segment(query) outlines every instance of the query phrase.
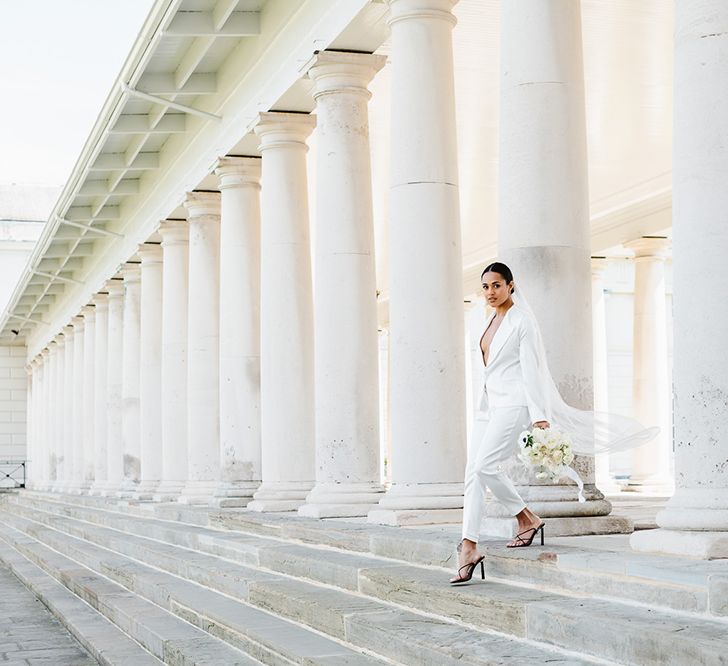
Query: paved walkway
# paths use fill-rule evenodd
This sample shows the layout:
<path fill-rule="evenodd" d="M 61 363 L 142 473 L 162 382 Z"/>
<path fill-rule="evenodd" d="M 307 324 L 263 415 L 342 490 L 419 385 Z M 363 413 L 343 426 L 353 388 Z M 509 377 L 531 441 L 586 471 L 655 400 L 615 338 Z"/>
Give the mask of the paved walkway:
<path fill-rule="evenodd" d="M 0 666 L 98 666 L 98 662 L 83 648 L 46 608 L 4 565 L 0 564 Z"/>

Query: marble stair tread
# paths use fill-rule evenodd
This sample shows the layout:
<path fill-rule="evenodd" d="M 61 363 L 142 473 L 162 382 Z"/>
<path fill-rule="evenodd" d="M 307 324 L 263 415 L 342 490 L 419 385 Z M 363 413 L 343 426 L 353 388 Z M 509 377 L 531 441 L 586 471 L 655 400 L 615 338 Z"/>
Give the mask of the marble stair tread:
<path fill-rule="evenodd" d="M 107 578 L 40 542 L 14 527 L 6 514 L 0 513 L 0 538 L 16 550 L 66 586 L 69 590 L 89 604 L 164 663 L 204 666 L 216 666 L 222 663 L 239 666 L 254 666 L 260 662 L 244 654 L 239 650 L 216 638 Z"/>
<path fill-rule="evenodd" d="M 376 644 L 381 654 L 400 663 L 416 666 L 461 666 L 465 664 L 476 666 L 523 666 L 539 664 L 548 664 L 552 666 L 584 666 L 588 664 L 608 663 L 602 660 L 596 661 L 582 655 L 573 655 L 553 652 L 547 648 L 543 649 L 536 645 L 517 642 L 510 638 L 491 634 L 475 634 L 467 628 L 454 624 L 438 624 L 425 617 L 400 610 L 389 610 L 347 617 L 346 628 L 350 640 L 368 644 Z"/>
<path fill-rule="evenodd" d="M 169 611 L 264 663 L 277 664 L 283 659 L 291 663 L 318 664 L 320 659 L 330 660 L 336 657 L 341 663 L 374 666 L 383 662 L 375 657 L 356 651 L 338 642 L 218 592 L 148 565 L 66 533 L 17 516 L 0 513 L 0 520 L 57 550 L 69 553 L 84 566 L 122 585 L 128 590 Z M 133 541 L 134 537 L 118 534 L 111 546 L 121 546 L 120 540 Z M 270 576 L 258 576 L 260 585 L 265 589 Z"/>
<path fill-rule="evenodd" d="M 164 594 L 174 595 L 173 585 L 180 586 L 186 584 L 202 590 L 199 585 L 162 573 L 178 567 L 189 550 L 153 542 L 149 539 L 67 518 L 62 518 L 25 507 L 23 513 L 36 516 L 37 521 L 6 513 L 4 520 L 14 522 L 35 537 L 64 552 L 71 552 L 84 563 L 122 581 L 130 588 L 148 594 L 160 584 Z M 213 586 L 220 591 L 237 590 L 247 602 L 255 607 L 311 628 L 347 643 L 346 620 L 353 616 L 387 610 L 392 607 L 382 600 L 364 596 L 291 578 L 265 574 L 254 579 L 249 576 L 260 573 L 245 566 L 208 556 L 210 560 L 206 568 L 195 566 L 184 571 L 194 581 Z M 210 621 L 223 625 L 219 618 L 210 617 L 211 610 L 220 604 L 200 603 L 193 593 L 192 600 L 177 593 L 176 612 L 193 623 L 208 627 Z M 428 618 L 429 625 L 449 625 L 453 631 L 462 631 L 445 618 Z M 430 571 L 437 576 L 443 594 L 448 595 L 450 589 L 442 572 Z M 480 629 L 469 628 L 481 643 L 483 633 L 490 633 L 485 622 Z M 151 569 L 119 553 L 143 559 L 155 568 Z M 516 632 L 511 632 L 511 643 L 522 630 L 519 626 Z M 547 652 L 559 661 L 563 654 Z M 43 520 L 52 522 L 53 528 L 43 524 Z M 503 626 L 503 619 L 496 619 L 497 626 Z M 220 566 L 228 573 L 220 577 Z M 540 653 L 538 649 L 532 653 L 533 660 Z M 155 599 L 156 603 L 165 604 L 165 599 Z M 193 610 L 203 605 L 204 612 Z M 186 615 L 185 610 L 190 608 L 194 611 Z M 411 612 L 412 619 L 418 617 L 417 613 Z M 368 644 L 358 645 L 366 650 Z M 523 602 L 516 600 L 519 609 Z"/>
<path fill-rule="evenodd" d="M 265 589 L 252 589 L 251 593 L 262 606 L 325 632 L 338 635 L 349 643 L 375 646 L 378 653 L 401 664 L 423 665 L 460 664 L 529 664 L 543 663 L 566 664 L 594 664 L 589 657 L 566 655 L 562 652 L 518 641 L 512 637 L 474 629 L 410 611 L 372 602 L 363 597 L 354 602 L 345 599 L 335 590 L 325 589 L 317 590 L 299 581 L 291 579 L 278 581 Z M 511 661 L 500 659 L 504 655 L 514 655 Z"/>
<path fill-rule="evenodd" d="M 589 594 L 631 603 L 647 604 L 683 612 L 706 612 L 709 607 L 718 609 L 716 614 L 725 615 L 725 609 L 717 601 L 718 594 L 725 586 L 721 572 L 728 571 L 728 563 L 687 561 L 671 557 L 655 557 L 640 553 L 611 552 L 602 548 L 587 550 L 560 544 L 518 549 L 506 549 L 499 540 L 482 542 L 487 555 L 486 568 L 488 576 L 507 582 L 525 583 L 571 594 Z M 404 560 L 434 562 L 449 569 L 454 567 L 455 555 L 441 528 L 409 530 L 386 528 L 368 536 L 374 554 L 341 550 L 323 550 L 313 544 L 290 543 L 264 536 L 220 530 L 116 512 L 37 498 L 18 499 L 19 506 L 28 505 L 56 513 L 193 548 L 255 566 L 262 566 L 345 588 L 356 590 L 359 568 L 382 566 Z M 256 515 L 254 521 L 262 520 Z"/>
<path fill-rule="evenodd" d="M 17 551 L 6 542 L 0 539 L 0 561 L 4 562 L 18 579 L 32 592 L 88 651 L 102 666 L 113 666 L 127 664 L 138 666 L 158 666 L 163 663 L 109 620 L 42 569 Z"/>

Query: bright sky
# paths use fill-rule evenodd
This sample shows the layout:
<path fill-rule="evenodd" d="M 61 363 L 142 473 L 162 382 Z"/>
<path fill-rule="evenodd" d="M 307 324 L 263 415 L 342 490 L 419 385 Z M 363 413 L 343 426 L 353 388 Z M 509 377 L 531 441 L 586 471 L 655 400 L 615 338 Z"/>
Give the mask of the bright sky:
<path fill-rule="evenodd" d="M 153 0 L 36 0 L 32 2 L 0 0 L 0 156 L 0 183 L 32 183 L 62 186 L 66 182 L 119 71 L 152 5 Z"/>

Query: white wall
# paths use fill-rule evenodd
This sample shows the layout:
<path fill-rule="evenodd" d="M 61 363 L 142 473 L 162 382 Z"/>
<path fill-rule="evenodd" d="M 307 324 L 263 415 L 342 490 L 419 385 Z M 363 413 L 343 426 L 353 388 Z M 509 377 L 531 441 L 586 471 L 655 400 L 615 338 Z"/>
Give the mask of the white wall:
<path fill-rule="evenodd" d="M 25 363 L 26 350 L 25 346 L 0 346 L 0 462 L 13 459 L 25 459 L 26 453 L 27 388 L 28 378 L 24 367 Z M 10 471 L 7 466 L 0 466 L 0 488 L 3 484 L 5 473 Z M 22 474 L 15 478 L 22 478 Z"/>

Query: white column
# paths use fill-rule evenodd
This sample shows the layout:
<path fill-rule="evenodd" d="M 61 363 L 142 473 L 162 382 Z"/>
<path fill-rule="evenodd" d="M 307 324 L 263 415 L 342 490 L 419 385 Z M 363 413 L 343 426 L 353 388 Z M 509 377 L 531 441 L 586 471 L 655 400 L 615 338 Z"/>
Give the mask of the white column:
<path fill-rule="evenodd" d="M 365 516 L 379 501 L 383 488 L 380 477 L 379 433 L 377 313 L 368 111 L 369 92 L 367 86 L 386 61 L 384 56 L 324 51 L 317 55 L 308 74 L 314 82 L 313 96 L 316 101 L 317 133 L 317 196 L 314 299 L 315 309 L 316 484 L 299 511 L 302 516 L 323 517 Z"/>
<path fill-rule="evenodd" d="M 599 412 L 608 412 L 608 356 L 605 302 L 603 277 L 608 260 L 604 257 L 591 257 L 592 297 L 593 365 L 594 409 Z M 597 485 L 601 488 L 617 491 L 619 487 L 611 480 L 609 462 L 609 454 L 601 454 L 595 458 L 595 472 Z"/>
<path fill-rule="evenodd" d="M 661 427 L 660 435 L 648 444 L 633 451 L 630 484 L 647 491 L 654 491 L 671 494 L 673 489 L 670 474 L 670 462 L 672 441 L 669 418 L 671 394 L 668 377 L 667 326 L 665 275 L 665 261 L 669 254 L 670 240 L 660 237 L 645 237 L 626 244 L 627 248 L 635 252 L 635 277 L 633 343 L 633 416 L 645 425 Z"/>
<path fill-rule="evenodd" d="M 39 417 L 40 439 L 39 444 L 34 453 L 36 461 L 35 465 L 38 472 L 34 485 L 34 489 L 43 490 L 47 489 L 49 477 L 49 439 L 51 431 L 49 422 L 51 411 L 48 391 L 51 371 L 50 364 L 50 347 L 48 346 L 41 351 L 42 366 L 40 393 L 40 412 Z"/>
<path fill-rule="evenodd" d="M 154 492 L 160 483 L 162 470 L 161 368 L 162 346 L 162 249 L 158 243 L 146 243 L 139 246 L 137 254 L 141 261 L 140 344 L 140 384 L 139 388 L 140 404 L 140 485 L 134 497 L 140 499 L 152 499 Z"/>
<path fill-rule="evenodd" d="M 217 490 L 215 503 L 220 506 L 246 506 L 261 481 L 260 384 L 260 187 L 261 159 L 248 157 L 225 158 L 219 159 L 215 172 L 218 177 L 221 194 L 220 297 L 220 444 L 221 480 Z"/>
<path fill-rule="evenodd" d="M 53 489 L 62 492 L 66 491 L 72 482 L 72 463 L 74 431 L 73 407 L 74 365 L 73 360 L 75 339 L 73 326 L 69 324 L 63 327 L 64 339 L 64 356 L 61 398 L 63 406 L 63 443 L 61 451 L 59 483 Z"/>
<path fill-rule="evenodd" d="M 115 495 L 123 481 L 123 467 L 124 445 L 122 430 L 122 375 L 123 351 L 123 315 L 124 285 L 122 279 L 112 279 L 107 283 L 108 299 L 107 369 L 106 397 L 107 401 L 106 410 L 107 418 L 106 422 L 107 462 L 106 484 L 101 493 L 105 496 Z"/>
<path fill-rule="evenodd" d="M 390 524 L 421 522 L 457 522 L 461 514 L 466 448 L 466 391 L 465 380 L 462 263 L 452 43 L 452 31 L 456 21 L 451 11 L 455 0 L 390 0 L 391 60 L 390 285 L 390 369 L 392 449 L 392 485 L 380 502 L 380 508 L 369 514 L 369 521 Z"/>
<path fill-rule="evenodd" d="M 162 268 L 162 359 L 161 364 L 162 474 L 161 481 L 153 498 L 159 501 L 177 498 L 187 480 L 187 354 L 188 300 L 188 268 L 189 260 L 188 223 L 183 220 L 166 220 L 160 224 L 159 233 L 162 238 L 163 263 Z"/>
<path fill-rule="evenodd" d="M 83 413 L 84 405 L 84 340 L 85 322 L 83 316 L 77 315 L 72 318 L 74 330 L 73 337 L 73 398 L 72 402 L 73 406 L 72 416 L 73 422 L 72 457 L 72 475 L 68 490 L 74 493 L 80 492 L 82 484 L 84 433 Z"/>
<path fill-rule="evenodd" d="M 51 447 L 52 454 L 52 460 L 51 464 L 52 470 L 49 490 L 59 491 L 62 483 L 62 459 L 65 440 L 64 395 L 65 380 L 64 376 L 65 352 L 65 335 L 59 333 L 55 338 L 55 365 L 53 385 L 53 439 Z"/>
<path fill-rule="evenodd" d="M 43 371 L 41 379 L 40 400 L 41 417 L 40 430 L 40 446 L 36 453 L 36 464 L 39 470 L 39 474 L 35 481 L 34 489 L 38 490 L 47 490 L 50 474 L 49 456 L 50 450 L 49 436 L 51 431 L 49 427 L 50 411 L 48 397 L 48 386 L 50 382 L 51 372 L 51 366 L 50 343 L 41 352 Z"/>
<path fill-rule="evenodd" d="M 84 320 L 83 337 L 82 378 L 81 433 L 81 451 L 80 468 L 77 475 L 79 479 L 81 492 L 87 494 L 90 489 L 94 479 L 94 435 L 95 411 L 94 407 L 95 399 L 95 335 L 96 327 L 95 316 L 96 312 L 94 306 L 88 305 L 81 309 Z"/>
<path fill-rule="evenodd" d="M 178 500 L 183 503 L 209 503 L 219 482 L 220 466 L 219 441 L 219 267 L 220 245 L 220 194 L 211 192 L 192 192 L 187 194 L 184 204 L 188 212 L 189 234 L 189 268 L 187 422 L 188 431 L 187 448 L 188 468 L 187 481 Z"/>
<path fill-rule="evenodd" d="M 123 480 L 119 488 L 119 496 L 129 497 L 136 491 L 140 478 L 140 406 L 139 395 L 140 373 L 140 304 L 141 292 L 139 264 L 129 262 L 124 265 L 122 272 L 124 287 L 123 312 L 122 394 Z"/>
<path fill-rule="evenodd" d="M 512 0 L 502 5 L 501 70 L 499 236 L 500 257 L 514 272 L 516 289 L 522 289 L 533 308 L 541 328 L 552 375 L 566 403 L 582 409 L 593 409 L 593 370 L 589 209 L 580 2 Z M 585 482 L 586 503 L 578 503 L 575 485 L 539 482 L 518 463 L 514 465 L 514 479 L 531 509 L 549 521 L 550 534 L 632 531 L 630 520 L 605 517 L 612 509 L 594 483 L 594 458 L 578 457 L 574 465 Z M 511 536 L 516 524 L 497 503 L 490 503 L 485 528 L 492 534 Z M 567 321 L 569 330 L 577 332 L 566 340 L 563 333 Z"/>
<path fill-rule="evenodd" d="M 36 476 L 35 463 L 35 450 L 37 449 L 38 429 L 35 419 L 38 412 L 37 402 L 38 400 L 40 377 L 40 362 L 37 356 L 25 367 L 27 374 L 26 427 L 25 482 L 27 488 L 33 488 L 34 480 Z"/>
<path fill-rule="evenodd" d="M 313 310 L 306 161 L 306 140 L 315 126 L 315 118 L 309 115 L 281 113 L 262 113 L 255 130 L 259 137 L 262 156 L 261 291 L 261 397 L 262 483 L 247 508 L 257 511 L 285 511 L 297 509 L 303 502 L 314 481 Z"/>
<path fill-rule="evenodd" d="M 676 490 L 666 509 L 656 517 L 661 530 L 636 533 L 630 541 L 637 550 L 653 550 L 705 558 L 727 558 L 728 552 L 728 440 L 725 436 L 726 404 L 728 400 L 728 355 L 724 347 L 728 334 L 728 313 L 721 300 L 728 291 L 728 265 L 725 259 L 728 162 L 728 87 L 728 5 L 718 0 L 687 0 L 675 3 L 674 80 L 673 199 L 674 422 Z"/>
<path fill-rule="evenodd" d="M 108 482 L 107 435 L 107 400 L 108 326 L 108 293 L 97 293 L 92 300 L 95 307 L 95 332 L 93 362 L 94 374 L 93 383 L 94 387 L 92 411 L 94 415 L 93 422 L 93 473 L 94 481 L 90 490 L 90 494 L 99 495 Z"/>

